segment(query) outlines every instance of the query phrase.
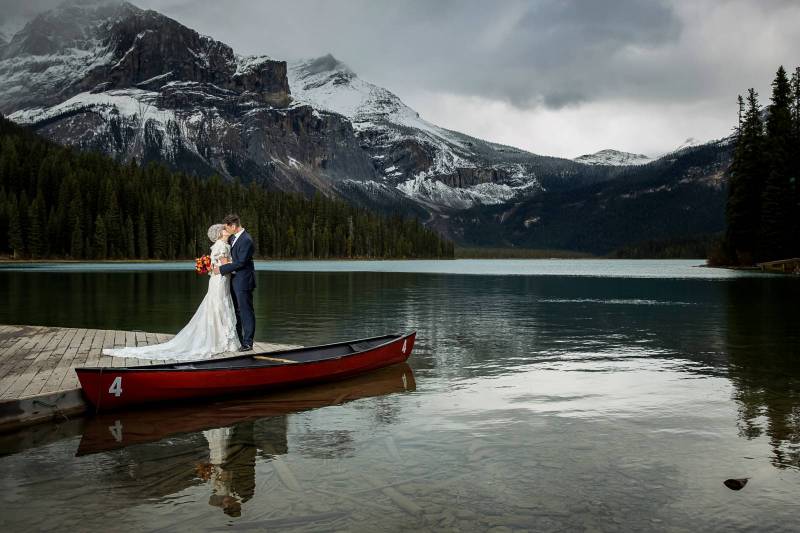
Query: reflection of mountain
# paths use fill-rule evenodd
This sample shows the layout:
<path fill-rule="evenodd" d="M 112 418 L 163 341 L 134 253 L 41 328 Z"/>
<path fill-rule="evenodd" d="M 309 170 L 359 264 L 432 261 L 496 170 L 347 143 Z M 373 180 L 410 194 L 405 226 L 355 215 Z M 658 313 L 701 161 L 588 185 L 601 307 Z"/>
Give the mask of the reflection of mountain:
<path fill-rule="evenodd" d="M 728 351 L 730 358 L 730 377 L 735 387 L 734 399 L 739 403 L 740 434 L 749 439 L 768 436 L 773 452 L 773 464 L 779 468 L 791 467 L 800 468 L 800 336 L 797 325 L 797 303 L 800 299 L 800 288 L 794 279 L 748 279 L 730 284 L 728 307 Z"/>

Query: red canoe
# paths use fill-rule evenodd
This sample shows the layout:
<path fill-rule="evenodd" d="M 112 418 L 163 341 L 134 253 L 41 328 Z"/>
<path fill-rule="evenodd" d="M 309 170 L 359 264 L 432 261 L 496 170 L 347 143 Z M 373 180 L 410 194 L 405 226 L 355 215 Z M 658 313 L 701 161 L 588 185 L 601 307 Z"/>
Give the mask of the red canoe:
<path fill-rule="evenodd" d="M 152 402 L 186 400 L 197 398 L 226 396 L 344 378 L 408 360 L 414 345 L 416 332 L 404 335 L 396 334 L 319 346 L 215 359 L 168 364 L 129 367 L 75 368 L 85 396 L 96 412 Z"/>

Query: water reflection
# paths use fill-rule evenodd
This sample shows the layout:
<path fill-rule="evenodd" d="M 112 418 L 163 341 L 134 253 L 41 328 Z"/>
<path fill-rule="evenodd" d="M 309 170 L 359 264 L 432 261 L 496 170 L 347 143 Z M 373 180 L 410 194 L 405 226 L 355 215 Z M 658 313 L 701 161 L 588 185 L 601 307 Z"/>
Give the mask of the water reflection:
<path fill-rule="evenodd" d="M 756 280 L 740 281 L 735 290 L 728 291 L 727 308 L 727 351 L 730 358 L 730 378 L 736 389 L 733 397 L 739 405 L 739 434 L 748 439 L 755 439 L 767 435 L 772 451 L 772 463 L 779 468 L 793 467 L 800 468 L 800 326 L 798 322 L 798 303 L 800 299 L 800 287 L 790 279 L 767 282 Z"/>
<path fill-rule="evenodd" d="M 251 499 L 255 491 L 255 462 L 257 447 L 253 437 L 254 424 L 250 422 L 231 427 L 222 427 L 204 431 L 203 434 L 208 442 L 209 450 L 209 460 L 196 466 L 199 478 L 210 483 L 212 490 L 208 504 L 220 508 L 228 515 L 236 517 L 241 516 L 241 505 Z"/>
<path fill-rule="evenodd" d="M 397 404 L 381 399 L 386 394 L 415 391 L 414 371 L 404 363 L 343 381 L 284 391 L 264 396 L 207 404 L 182 405 L 165 409 L 147 409 L 99 415 L 88 420 L 81 429 L 81 439 L 76 453 L 78 457 L 118 450 L 123 453 L 109 455 L 119 466 L 128 465 L 126 474 L 142 482 L 136 486 L 147 491 L 146 497 L 162 497 L 178 493 L 188 487 L 202 482 L 209 487 L 208 503 L 232 517 L 240 516 L 244 504 L 253 498 L 256 490 L 256 461 L 275 461 L 289 452 L 287 431 L 289 415 L 327 406 L 341 405 L 355 400 L 374 397 L 376 401 L 368 406 L 385 425 L 397 416 Z M 312 430 L 298 434 L 296 452 L 327 459 L 347 456 L 352 450 L 350 431 L 343 429 L 333 432 Z M 278 472 L 287 486 L 298 484 L 287 467 L 279 462 Z M 112 475 L 120 469 L 110 468 Z"/>
<path fill-rule="evenodd" d="M 494 527 L 542 531 L 622 530 L 795 530 L 798 475 L 799 343 L 796 304 L 800 299 L 798 280 L 777 277 L 728 280 L 435 275 L 407 273 L 261 272 L 256 300 L 260 339 L 305 344 L 407 329 L 420 330 L 409 371 L 371 392 L 374 376 L 354 389 L 321 388 L 318 393 L 208 405 L 203 410 L 175 408 L 100 417 L 0 439 L 6 457 L 0 457 L 0 493 L 11 524 L 36 529 L 102 526 L 101 516 L 114 515 L 121 529 L 220 530 L 487 530 Z M 32 323 L 64 318 L 84 327 L 117 327 L 115 320 L 125 320 L 139 328 L 169 331 L 182 326 L 184 307 L 200 296 L 193 278 L 177 273 L 119 273 L 98 282 L 97 290 L 118 291 L 117 302 L 65 295 L 63 310 L 40 309 L 23 299 L 42 302 L 79 282 L 58 278 L 14 279 L 32 294 L 14 296 L 25 313 L 18 321 Z M 740 492 L 726 488 L 723 479 L 750 479 Z M 103 493 L 91 500 L 86 479 Z M 0 275 L 0 297 L 10 290 Z M 134 297 L 135 305 L 120 305 L 122 297 Z M 94 281 L 86 277 L 84 290 L 92 292 Z"/>

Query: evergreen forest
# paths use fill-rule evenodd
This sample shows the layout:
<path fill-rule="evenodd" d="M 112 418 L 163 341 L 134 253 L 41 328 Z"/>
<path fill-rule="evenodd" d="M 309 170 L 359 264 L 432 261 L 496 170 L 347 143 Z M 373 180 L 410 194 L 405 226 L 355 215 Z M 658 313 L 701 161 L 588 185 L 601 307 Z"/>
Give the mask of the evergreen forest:
<path fill-rule="evenodd" d="M 206 253 L 211 245 L 206 235 L 208 227 L 232 211 L 240 215 L 243 225 L 253 236 L 259 258 L 453 258 L 453 244 L 422 225 L 416 218 L 378 215 L 320 195 L 310 199 L 298 194 L 266 190 L 254 184 L 247 186 L 213 177 L 204 179 L 173 171 L 162 165 L 139 166 L 134 162 L 122 163 L 100 154 L 83 152 L 50 142 L 0 116 L 0 255 L 18 259 L 118 260 L 125 259 L 171 260 L 192 258 Z"/>

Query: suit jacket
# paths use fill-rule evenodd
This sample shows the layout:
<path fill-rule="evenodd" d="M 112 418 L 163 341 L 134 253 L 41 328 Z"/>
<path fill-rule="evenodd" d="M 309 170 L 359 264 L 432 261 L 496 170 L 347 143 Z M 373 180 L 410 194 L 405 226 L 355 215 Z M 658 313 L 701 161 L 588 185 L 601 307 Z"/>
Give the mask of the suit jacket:
<path fill-rule="evenodd" d="M 254 244 L 248 232 L 244 231 L 236 240 L 231 250 L 231 263 L 220 266 L 221 275 L 232 274 L 231 281 L 232 288 L 235 290 L 251 290 L 256 287 L 254 263 L 253 264 Z"/>

